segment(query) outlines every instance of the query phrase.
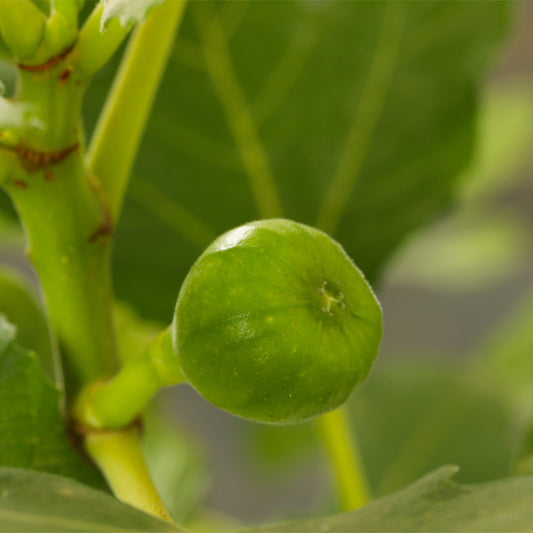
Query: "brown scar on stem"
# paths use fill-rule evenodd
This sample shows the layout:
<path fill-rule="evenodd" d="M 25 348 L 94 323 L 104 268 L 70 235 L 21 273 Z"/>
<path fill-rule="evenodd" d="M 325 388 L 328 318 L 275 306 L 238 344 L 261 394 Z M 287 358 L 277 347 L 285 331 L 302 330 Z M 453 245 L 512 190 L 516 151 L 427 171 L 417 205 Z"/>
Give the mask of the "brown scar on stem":
<path fill-rule="evenodd" d="M 70 76 L 73 71 L 73 67 L 72 66 L 68 66 L 65 70 L 62 71 L 59 77 L 61 85 L 64 86 L 67 82 Z"/>
<path fill-rule="evenodd" d="M 75 143 L 75 144 L 66 148 L 65 149 L 53 152 L 43 152 L 31 149 L 22 144 L 14 147 L 10 147 L 6 149 L 14 151 L 19 157 L 24 168 L 29 172 L 36 172 L 45 167 L 59 163 L 63 160 L 70 154 L 78 149 L 80 143 Z"/>
<path fill-rule="evenodd" d="M 17 67 L 22 70 L 30 72 L 40 72 L 52 69 L 67 57 L 74 47 L 75 43 L 59 54 L 49 59 L 43 63 L 35 65 L 24 64 L 22 63 L 17 63 Z"/>
<path fill-rule="evenodd" d="M 101 238 L 112 235 L 114 231 L 114 224 L 112 214 L 106 197 L 101 187 L 101 184 L 95 175 L 88 175 L 87 178 L 90 185 L 93 191 L 100 203 L 102 211 L 103 222 L 86 238 L 89 243 L 93 243 Z"/>
<path fill-rule="evenodd" d="M 45 180 L 48 181 L 52 181 L 53 177 L 53 173 L 50 171 L 46 171 L 44 175 Z"/>
<path fill-rule="evenodd" d="M 90 243 L 94 243 L 99 239 L 111 235 L 113 232 L 113 225 L 111 216 L 110 211 L 106 209 L 104 213 L 104 220 L 101 225 L 98 226 L 95 231 L 90 234 L 86 240 Z"/>
<path fill-rule="evenodd" d="M 70 441 L 75 445 L 86 435 L 97 434 L 102 434 L 114 433 L 122 431 L 126 431 L 133 428 L 137 428 L 141 434 L 144 433 L 144 424 L 141 416 L 138 416 L 127 425 L 118 429 L 108 428 L 93 428 L 86 425 L 72 417 L 67 420 L 67 433 Z"/>
<path fill-rule="evenodd" d="M 15 182 L 14 183 L 17 188 L 21 189 L 25 189 L 27 186 L 26 182 L 22 180 L 15 180 Z"/>

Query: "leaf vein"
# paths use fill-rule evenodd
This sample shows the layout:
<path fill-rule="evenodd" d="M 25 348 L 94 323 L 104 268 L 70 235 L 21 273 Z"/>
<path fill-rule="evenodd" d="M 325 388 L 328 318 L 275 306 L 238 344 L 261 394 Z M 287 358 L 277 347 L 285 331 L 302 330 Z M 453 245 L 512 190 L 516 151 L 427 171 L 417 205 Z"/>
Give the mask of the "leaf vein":
<path fill-rule="evenodd" d="M 137 177 L 131 183 L 129 191 L 129 198 L 166 225 L 175 230 L 185 238 L 195 245 L 202 249 L 215 239 L 217 234 L 196 216 L 185 208 L 173 200 L 170 196 L 163 193 L 151 183 Z"/>
<path fill-rule="evenodd" d="M 282 214 L 281 204 L 266 152 L 258 135 L 256 126 L 251 112 L 233 67 L 227 45 L 227 38 L 216 14 L 208 12 L 207 2 L 203 2 L 194 5 L 194 11 L 199 32 L 201 36 L 208 74 L 223 108 L 230 129 L 247 175 L 260 216 L 264 218 L 278 217 Z"/>
<path fill-rule="evenodd" d="M 314 46 L 316 45 L 317 36 L 311 31 L 309 22 L 301 25 L 294 35 L 285 52 L 279 61 L 277 65 L 271 72 L 262 90 L 256 97 L 252 105 L 256 119 L 256 123 L 260 125 L 267 121 L 277 110 L 281 106 L 291 89 L 296 83 Z"/>
<path fill-rule="evenodd" d="M 330 233 L 334 233 L 347 206 L 349 199 L 355 188 L 377 124 L 379 119 L 392 78 L 397 57 L 401 42 L 405 19 L 404 6 L 398 3 L 390 2 L 385 9 L 378 44 L 366 83 L 363 89 L 360 105 L 355 115 L 353 124 L 349 131 L 336 173 L 326 194 L 315 225 Z"/>

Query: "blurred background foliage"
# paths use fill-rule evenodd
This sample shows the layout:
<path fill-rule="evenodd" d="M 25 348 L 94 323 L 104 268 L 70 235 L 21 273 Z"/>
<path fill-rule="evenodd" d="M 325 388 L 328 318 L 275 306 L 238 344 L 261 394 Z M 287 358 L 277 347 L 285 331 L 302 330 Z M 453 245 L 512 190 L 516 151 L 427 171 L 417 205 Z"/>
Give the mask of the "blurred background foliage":
<path fill-rule="evenodd" d="M 508 475 L 531 450 L 533 410 L 532 266 L 532 200 L 533 84 L 531 62 L 533 9 L 528 3 L 517 5 L 512 17 L 505 2 L 290 2 L 193 2 L 189 6 L 137 160 L 129 193 L 117 231 L 114 262 L 119 340 L 123 354 L 132 355 L 170 318 L 181 281 L 199 253 L 217 234 L 246 221 L 267 216 L 283 216 L 322 227 L 336 236 L 377 288 L 384 310 L 385 336 L 379 362 L 366 383 L 348 404 L 374 494 L 382 496 L 443 464 L 459 464 L 461 482 L 479 482 Z M 321 513 L 336 508 L 325 461 L 310 423 L 286 428 L 254 425 L 215 410 L 187 387 L 161 393 L 145 427 L 148 460 L 166 504 L 178 516 L 208 530 L 214 522 L 234 526 L 230 513 L 244 522 Z M 43 356 L 45 369 L 50 372 L 50 352 L 39 304 L 26 286 L 33 273 L 23 256 L 23 237 L 5 197 L 0 222 L 2 263 L 10 270 L 0 280 L 0 307 L 19 327 L 20 341 Z M 117 56 L 94 80 L 87 95 L 84 121 L 89 136 L 119 61 Z M 4 63 L 0 75 L 8 94 L 14 90 L 13 71 Z"/>

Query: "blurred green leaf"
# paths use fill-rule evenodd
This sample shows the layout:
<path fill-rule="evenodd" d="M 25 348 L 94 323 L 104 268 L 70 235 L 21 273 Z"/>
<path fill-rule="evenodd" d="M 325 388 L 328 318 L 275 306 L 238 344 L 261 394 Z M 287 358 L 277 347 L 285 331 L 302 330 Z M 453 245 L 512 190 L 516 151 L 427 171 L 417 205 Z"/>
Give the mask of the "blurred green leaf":
<path fill-rule="evenodd" d="M 17 72 L 14 63 L 8 60 L 2 59 L 2 53 L 0 49 L 0 79 L 5 89 L 5 94 L 3 89 L 1 95 L 11 95 L 12 95 L 16 82 L 17 76 Z"/>
<path fill-rule="evenodd" d="M 497 479 L 508 474 L 515 452 L 513 434 L 514 419 L 500 395 L 491 385 L 466 367 L 434 360 L 426 361 L 421 359 L 391 362 L 371 375 L 361 390 L 353 395 L 349 405 L 352 414 L 353 426 L 358 437 L 373 492 L 382 495 L 401 488 L 426 472 L 443 464 L 457 464 L 460 468 L 459 478 L 461 482 L 476 483 Z"/>
<path fill-rule="evenodd" d="M 478 378 L 474 372 L 451 363 L 408 359 L 397 362 L 390 361 L 383 367 L 374 370 L 361 388 L 355 392 L 348 404 L 354 429 L 357 436 L 372 492 L 380 496 L 401 488 L 426 472 L 444 464 L 456 464 L 460 466 L 459 481 L 476 483 L 496 479 L 508 474 L 515 452 L 514 417 L 498 390 L 491 389 L 492 381 Z M 246 441 L 250 446 L 247 455 L 272 475 L 285 476 L 292 461 L 291 470 L 324 457 L 312 424 L 283 427 L 250 427 Z"/>
<path fill-rule="evenodd" d="M 249 459 L 254 469 L 259 470 L 262 477 L 291 475 L 296 470 L 308 465 L 311 461 L 315 461 L 318 448 L 317 436 L 313 421 L 289 426 L 278 426 L 259 424 L 248 424 L 244 427 L 243 440 L 242 444 L 245 451 L 245 458 Z"/>
<path fill-rule="evenodd" d="M 195 513 L 184 525 L 187 531 L 192 531 L 196 533 L 202 533 L 225 532 L 243 529 L 243 524 L 233 517 L 215 510 L 204 508 Z"/>
<path fill-rule="evenodd" d="M 482 290 L 504 281 L 526 269 L 530 256 L 530 237 L 527 231 L 525 221 L 515 213 L 494 208 L 466 208 L 431 226 L 408 242 L 388 266 L 387 282 L 450 292 L 462 292 Z"/>
<path fill-rule="evenodd" d="M 151 415 L 145 418 L 144 429 L 143 448 L 149 469 L 159 494 L 175 522 L 181 524 L 190 517 L 193 512 L 197 510 L 208 489 L 210 480 L 205 459 L 201 449 L 191 435 L 177 429 L 171 421 Z"/>
<path fill-rule="evenodd" d="M 9 198 L 3 189 L 0 189 L 0 251 L 5 252 L 7 248 L 15 249 L 22 258 L 23 256 L 24 242 L 24 236 L 20 225 L 16 219 L 16 216 L 10 204 Z"/>
<path fill-rule="evenodd" d="M 0 530 L 12 533 L 36 533 L 51 532 L 58 533 L 77 532 L 81 533 L 112 532 L 175 532 L 182 531 L 169 523 L 164 522 L 122 503 L 110 496 L 63 477 L 12 468 L 0 468 Z"/>
<path fill-rule="evenodd" d="M 0 465 L 54 473 L 73 478 L 103 489 L 105 484 L 98 471 L 86 462 L 75 452 L 67 434 L 65 423 L 60 414 L 59 407 L 60 402 L 59 391 L 45 375 L 35 354 L 19 347 L 15 342 L 16 328 L 0 316 Z M 3 493 L 0 486 L 0 500 Z"/>
<path fill-rule="evenodd" d="M 533 139 L 533 81 L 512 80 L 489 88 L 483 98 L 480 117 L 478 148 L 471 166 L 462 177 L 461 192 L 461 199 L 467 201 L 478 200 L 486 200 L 511 187 L 519 176 L 519 171 L 530 160 L 531 146 Z"/>
<path fill-rule="evenodd" d="M 12 323 L 16 325 L 17 331 L 17 342 L 25 348 L 36 352 L 40 359 L 42 366 L 49 378 L 55 379 L 54 365 L 47 322 L 42 309 L 34 297 L 27 283 L 17 273 L 0 267 L 0 312 Z"/>
<path fill-rule="evenodd" d="M 413 235 L 389 266 L 387 277 L 389 282 L 446 291 L 472 291 L 481 290 L 506 280 L 524 270 L 528 262 L 531 248 L 526 220 L 494 204 L 495 196 L 516 185 L 516 180 L 520 175 L 519 171 L 529 159 L 531 143 L 533 139 L 533 85 L 525 81 L 515 81 L 490 87 L 484 96 L 480 113 L 479 140 L 475 157 L 470 167 L 461 177 L 458 209 L 449 216 Z"/>
<path fill-rule="evenodd" d="M 493 329 L 476 350 L 474 361 L 476 371 L 484 376 L 501 395 L 513 413 L 515 420 L 514 436 L 522 454 L 533 452 L 533 441 L 528 444 L 533 426 L 533 339 L 532 331 L 533 315 L 533 294 L 531 290 L 526 293 L 521 302 L 514 311 L 507 316 L 503 322 Z"/>
<path fill-rule="evenodd" d="M 138 157 L 136 170 L 117 235 L 115 258 L 115 282 L 119 296 L 135 304 L 143 315 L 169 321 L 177 294 L 188 268 L 215 235 L 252 219 L 281 215 L 322 228 L 335 235 L 371 280 L 375 280 L 386 258 L 409 232 L 427 222 L 450 203 L 457 175 L 470 161 L 474 143 L 478 86 L 507 27 L 509 6 L 504 2 L 315 2 L 288 0 L 284 2 L 190 2 Z M 86 117 L 90 128 L 113 73 L 111 68 L 96 79 L 88 95 Z"/>
<path fill-rule="evenodd" d="M 11 52 L 5 43 L 4 39 L 0 36 L 0 59 L 4 59 L 9 60 L 12 56 Z"/>
<path fill-rule="evenodd" d="M 520 397 L 530 396 L 531 409 L 533 406 L 533 356 L 533 338 L 531 325 L 533 324 L 533 293 L 530 289 L 524 295 L 514 311 L 506 316 L 502 323 L 493 329 L 476 350 L 478 368 L 483 368 L 489 371 L 501 384 L 502 388 L 512 395 L 516 394 Z"/>
<path fill-rule="evenodd" d="M 470 486 L 457 484 L 451 479 L 457 468 L 449 465 L 431 473 L 404 489 L 392 495 L 376 501 L 357 511 L 334 516 L 242 530 L 243 533 L 282 533 L 310 531 L 328 531 L 352 533 L 357 531 L 374 532 L 488 532 L 530 532 L 533 519 L 533 509 L 530 504 L 531 494 L 533 490 L 533 476 L 517 477 L 487 484 Z"/>

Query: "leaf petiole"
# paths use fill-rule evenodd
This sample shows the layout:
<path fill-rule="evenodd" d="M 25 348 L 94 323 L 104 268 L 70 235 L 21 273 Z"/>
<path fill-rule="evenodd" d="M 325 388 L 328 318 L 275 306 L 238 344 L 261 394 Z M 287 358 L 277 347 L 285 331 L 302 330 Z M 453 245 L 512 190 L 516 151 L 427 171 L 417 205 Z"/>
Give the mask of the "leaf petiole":
<path fill-rule="evenodd" d="M 97 176 L 109 201 L 113 218 L 117 219 L 138 147 L 174 40 L 174 36 L 181 20 L 186 0 L 167 0 L 155 8 L 146 20 L 135 30 L 95 130 L 87 157 L 88 168 L 92 174 Z"/>
<path fill-rule="evenodd" d="M 370 499 L 368 485 L 361 460 L 355 436 L 350 429 L 345 406 L 337 409 L 319 417 L 316 422 L 318 430 L 327 451 L 335 473 L 338 490 L 343 510 L 350 511 L 366 505 Z"/>

